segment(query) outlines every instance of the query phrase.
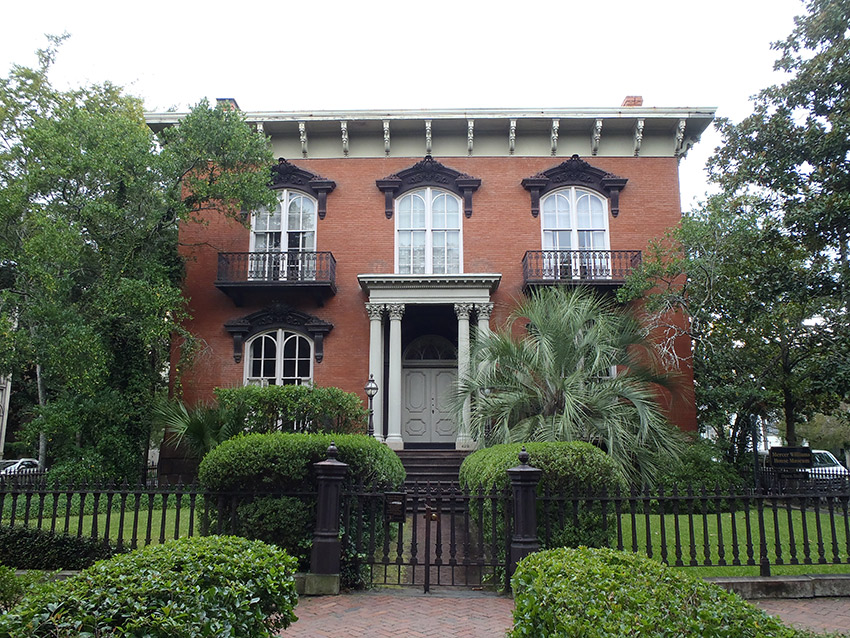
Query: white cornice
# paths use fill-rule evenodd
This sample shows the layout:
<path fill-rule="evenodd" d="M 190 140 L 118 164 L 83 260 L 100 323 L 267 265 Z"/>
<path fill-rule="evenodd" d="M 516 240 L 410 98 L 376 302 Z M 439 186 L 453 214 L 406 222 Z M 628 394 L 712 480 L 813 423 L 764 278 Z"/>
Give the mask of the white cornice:
<path fill-rule="evenodd" d="M 593 119 L 620 118 L 633 119 L 638 118 L 649 119 L 714 118 L 717 107 L 620 107 L 598 108 L 524 109 L 482 109 L 380 110 L 312 111 L 252 111 L 244 112 L 245 119 L 250 122 L 323 121 L 420 120 L 517 119 Z M 186 112 L 167 112 L 163 113 L 145 113 L 148 124 L 172 124 L 187 116 Z"/>

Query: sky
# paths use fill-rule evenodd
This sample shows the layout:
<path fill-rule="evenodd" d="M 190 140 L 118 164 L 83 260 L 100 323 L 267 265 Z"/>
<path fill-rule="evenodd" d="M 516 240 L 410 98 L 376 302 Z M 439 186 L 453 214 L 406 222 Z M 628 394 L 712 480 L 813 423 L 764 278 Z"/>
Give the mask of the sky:
<path fill-rule="evenodd" d="M 793 28 L 793 17 L 804 12 L 802 0 L 594 0 L 529 0 L 507 3 L 496 0 L 430 0 L 426 2 L 317 0 L 243 3 L 214 0 L 148 0 L 144 3 L 89 0 L 0 1 L 5 26 L 0 43 L 0 73 L 5 74 L 12 64 L 35 65 L 35 50 L 46 45 L 45 34 L 71 34 L 60 50 L 50 79 L 61 89 L 110 80 L 143 99 L 148 111 L 185 110 L 203 98 L 233 97 L 245 111 L 381 109 L 617 107 L 626 95 L 643 95 L 645 107 L 716 107 L 718 116 L 738 121 L 750 113 L 749 97 L 784 77 L 771 69 L 777 56 L 769 44 L 785 38 Z M 689 210 L 707 191 L 704 163 L 721 139 L 712 129 L 681 163 L 682 210 Z"/>

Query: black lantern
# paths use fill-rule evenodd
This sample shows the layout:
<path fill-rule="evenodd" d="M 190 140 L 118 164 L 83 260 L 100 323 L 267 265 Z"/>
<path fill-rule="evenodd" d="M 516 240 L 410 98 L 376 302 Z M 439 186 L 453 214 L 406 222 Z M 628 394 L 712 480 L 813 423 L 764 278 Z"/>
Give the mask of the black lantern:
<path fill-rule="evenodd" d="M 374 436 L 373 411 L 373 399 L 378 391 L 378 386 L 374 379 L 374 375 L 371 373 L 369 379 L 364 387 L 365 392 L 368 398 L 369 404 L 369 410 L 368 433 L 369 436 Z"/>

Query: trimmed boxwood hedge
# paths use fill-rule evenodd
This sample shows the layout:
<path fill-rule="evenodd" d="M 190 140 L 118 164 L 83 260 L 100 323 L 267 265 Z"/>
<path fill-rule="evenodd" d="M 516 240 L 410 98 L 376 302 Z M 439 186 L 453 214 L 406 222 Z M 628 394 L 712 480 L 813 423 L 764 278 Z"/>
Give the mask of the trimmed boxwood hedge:
<path fill-rule="evenodd" d="M 338 449 L 338 460 L 350 465 L 344 486 L 362 484 L 367 487 L 387 486 L 393 488 L 399 487 L 404 481 L 405 471 L 398 456 L 390 449 L 373 438 L 365 435 L 274 433 L 250 434 L 236 437 L 222 443 L 209 452 L 201 461 L 198 478 L 201 485 L 209 491 L 271 491 L 275 492 L 298 491 L 315 491 L 316 479 L 313 463 L 326 460 L 328 448 L 333 441 Z"/>
<path fill-rule="evenodd" d="M 613 491 L 618 488 L 625 489 L 626 484 L 620 474 L 617 466 L 605 453 L 588 442 L 532 442 L 496 445 L 476 451 L 465 459 L 460 470 L 461 485 L 475 490 L 480 486 L 487 490 L 492 488 L 501 489 L 508 487 L 511 482 L 505 470 L 519 465 L 518 456 L 523 446 L 530 456 L 529 465 L 543 470 L 538 490 L 541 495 L 546 488 L 557 493 Z"/>
<path fill-rule="evenodd" d="M 367 490 L 395 490 L 403 485 L 405 472 L 399 457 L 390 449 L 373 438 L 365 435 L 294 434 L 277 432 L 266 434 L 247 434 L 223 442 L 204 457 L 199 468 L 199 481 L 209 492 L 243 493 L 237 508 L 238 527 L 230 528 L 235 534 L 277 544 L 295 557 L 301 569 L 308 569 L 315 514 L 315 495 L 317 484 L 314 463 L 326 460 L 328 448 L 333 441 L 338 449 L 338 460 L 350 466 L 342 487 L 362 486 Z M 341 567 L 341 584 L 349 589 L 364 585 L 364 576 L 355 566 L 362 562 L 353 549 L 354 538 L 349 538 L 349 545 L 342 548 Z M 383 527 L 374 530 L 375 543 L 378 547 L 383 538 Z M 364 529 L 370 529 L 368 521 L 364 521 Z"/>
<path fill-rule="evenodd" d="M 520 562 L 512 580 L 515 601 L 514 626 L 507 638 L 545 637 L 550 638 L 675 637 L 698 636 L 702 638 L 790 638 L 813 635 L 792 629 L 732 593 L 639 555 L 606 549 L 555 549 L 532 554 Z"/>
<path fill-rule="evenodd" d="M 81 538 L 64 534 L 55 534 L 47 530 L 18 526 L 1 526 L 0 531 L 0 564 L 26 570 L 74 570 L 83 569 L 92 565 L 95 561 L 112 557 L 118 551 L 114 545 L 106 543 L 101 539 Z"/>
<path fill-rule="evenodd" d="M 294 575 L 295 563 L 284 551 L 263 543 L 240 538 L 211 536 L 187 538 L 149 547 L 100 562 L 73 577 L 38 588 L 0 619 L 0 636 L 27 636 L 35 638 L 93 636 L 135 636 L 151 638 L 194 638 L 198 636 L 227 636 L 231 638 L 257 638 L 270 637 L 296 620 L 293 610 L 297 602 Z"/>
<path fill-rule="evenodd" d="M 271 385 L 267 386 L 245 386 L 229 388 L 216 388 L 214 392 L 219 406 L 231 414 L 239 414 L 244 420 L 244 426 L 237 429 L 247 433 L 264 433 L 277 431 L 304 432 L 365 433 L 367 413 L 359 396 L 334 387 L 324 387 L 301 385 Z"/>
<path fill-rule="evenodd" d="M 510 488 L 510 479 L 506 470 L 519 464 L 518 456 L 523 446 L 528 451 L 530 465 L 543 471 L 537 489 L 539 497 L 548 492 L 553 495 L 613 492 L 626 486 L 616 464 L 603 452 L 587 442 L 532 442 L 525 444 L 501 444 L 477 451 L 465 459 L 460 471 L 460 484 L 476 494 L 482 488 L 486 493 L 493 489 L 500 491 Z M 541 498 L 538 502 L 538 533 L 543 546 L 577 546 L 581 544 L 593 546 L 608 546 L 615 527 L 610 520 L 604 520 L 600 504 L 584 505 L 579 511 L 566 513 L 563 508 L 549 507 Z M 497 515 L 499 535 L 503 534 L 503 518 L 501 510 Z M 490 502 L 486 500 L 484 520 L 490 520 Z M 473 520 L 477 520 L 477 500 L 471 504 Z"/>

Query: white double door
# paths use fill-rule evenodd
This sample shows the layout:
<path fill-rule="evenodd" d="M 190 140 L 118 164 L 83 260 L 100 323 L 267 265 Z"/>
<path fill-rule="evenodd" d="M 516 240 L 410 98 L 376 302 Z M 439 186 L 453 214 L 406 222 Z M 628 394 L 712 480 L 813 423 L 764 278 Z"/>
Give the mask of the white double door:
<path fill-rule="evenodd" d="M 450 408 L 450 398 L 456 380 L 457 372 L 455 368 L 404 368 L 402 386 L 403 402 L 402 411 L 403 439 L 406 444 L 455 444 L 457 437 L 457 428 L 453 414 Z"/>

